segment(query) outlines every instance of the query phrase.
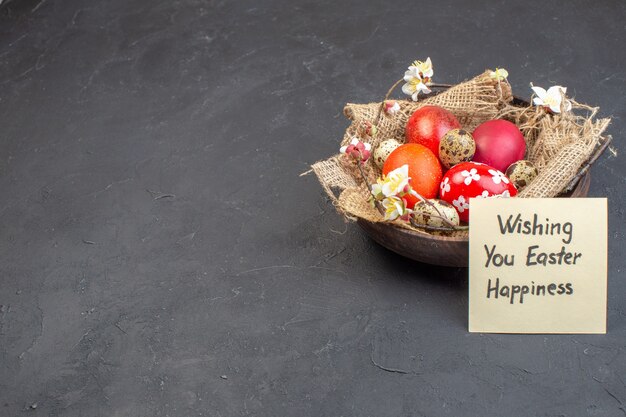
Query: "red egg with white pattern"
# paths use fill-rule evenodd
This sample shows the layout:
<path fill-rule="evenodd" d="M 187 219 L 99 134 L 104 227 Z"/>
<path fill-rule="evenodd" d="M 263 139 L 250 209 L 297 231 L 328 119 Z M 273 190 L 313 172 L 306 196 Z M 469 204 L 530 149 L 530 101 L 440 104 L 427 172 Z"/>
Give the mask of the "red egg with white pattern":
<path fill-rule="evenodd" d="M 439 197 L 443 200 L 453 205 L 459 214 L 460 220 L 466 222 L 469 220 L 470 198 L 508 197 L 512 197 L 517 194 L 517 190 L 510 180 L 500 171 L 488 165 L 474 162 L 465 162 L 453 166 L 444 176 L 440 184 Z"/>

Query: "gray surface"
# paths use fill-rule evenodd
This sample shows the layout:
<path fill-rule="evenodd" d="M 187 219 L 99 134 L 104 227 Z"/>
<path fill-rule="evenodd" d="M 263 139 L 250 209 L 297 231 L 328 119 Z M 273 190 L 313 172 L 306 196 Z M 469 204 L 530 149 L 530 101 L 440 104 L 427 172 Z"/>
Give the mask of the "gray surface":
<path fill-rule="evenodd" d="M 624 136 L 626 61 L 624 50 L 626 10 L 625 2 L 488 2 L 382 2 L 375 7 L 364 2 L 215 1 L 143 1 L 16 0 L 0 7 L 0 190 L 0 415 L 58 416 L 516 416 L 618 416 L 626 414 L 626 310 L 624 274 L 624 158 L 605 155 L 593 168 L 592 196 L 610 196 L 608 331 L 606 336 L 481 335 L 467 333 L 466 270 L 438 268 L 407 261 L 375 245 L 354 225 L 346 225 L 324 198 L 314 177 L 297 177 L 311 163 L 334 152 L 347 123 L 340 113 L 345 102 L 377 100 L 413 58 L 433 57 L 437 82 L 456 82 L 492 66 L 506 67 L 516 93 L 529 97 L 528 83 L 566 85 L 577 99 L 602 107 L 602 114 L 615 116 L 610 131 L 619 150 Z"/>

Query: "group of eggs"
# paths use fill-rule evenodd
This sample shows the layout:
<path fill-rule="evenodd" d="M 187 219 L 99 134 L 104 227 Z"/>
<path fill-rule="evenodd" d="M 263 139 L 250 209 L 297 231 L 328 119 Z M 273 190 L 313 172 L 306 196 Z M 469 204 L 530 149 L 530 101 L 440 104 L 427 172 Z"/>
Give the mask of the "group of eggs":
<path fill-rule="evenodd" d="M 414 216 L 417 221 L 432 226 L 442 226 L 441 218 L 429 216 L 437 214 L 435 208 L 455 224 L 469 221 L 469 202 L 470 198 L 512 197 L 537 176 L 538 172 L 531 162 L 523 159 L 526 151 L 526 143 L 522 134 L 515 124 L 505 120 L 490 120 L 481 124 L 471 133 L 463 129 L 453 113 L 437 106 L 423 106 L 411 115 L 405 129 L 406 143 L 402 144 L 394 139 L 383 140 L 374 151 L 373 158 L 384 175 L 406 164 L 409 168 L 410 185 L 415 191 L 433 204 L 426 204 L 411 196 L 406 197 L 407 207 L 414 210 Z"/>

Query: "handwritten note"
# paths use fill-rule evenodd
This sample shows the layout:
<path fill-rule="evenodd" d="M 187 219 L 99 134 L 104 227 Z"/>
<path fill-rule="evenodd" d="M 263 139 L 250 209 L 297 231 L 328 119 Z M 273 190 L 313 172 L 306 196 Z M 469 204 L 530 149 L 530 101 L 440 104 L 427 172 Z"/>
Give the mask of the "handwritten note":
<path fill-rule="evenodd" d="M 511 198 L 507 199 L 472 199 L 470 216 L 469 331 L 491 333 L 606 333 L 607 285 L 607 200 L 602 198 L 569 198 L 535 199 Z"/>

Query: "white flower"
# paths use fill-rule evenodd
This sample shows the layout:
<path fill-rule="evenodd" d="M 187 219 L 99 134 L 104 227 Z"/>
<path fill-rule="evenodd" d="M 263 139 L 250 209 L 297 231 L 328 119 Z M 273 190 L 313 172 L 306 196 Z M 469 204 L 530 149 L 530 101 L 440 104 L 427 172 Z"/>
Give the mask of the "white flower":
<path fill-rule="evenodd" d="M 509 190 L 505 190 L 504 192 L 498 195 L 498 197 L 503 198 L 510 198 L 511 196 Z"/>
<path fill-rule="evenodd" d="M 492 175 L 492 179 L 495 184 L 500 184 L 502 181 L 505 185 L 509 183 L 509 179 L 501 172 L 497 170 L 489 169 L 488 172 Z"/>
<path fill-rule="evenodd" d="M 406 208 L 405 200 L 402 199 L 396 196 L 390 196 L 385 198 L 382 202 L 382 204 L 385 210 L 384 217 L 385 220 L 395 220 L 398 218 L 406 218 L 412 211 Z"/>
<path fill-rule="evenodd" d="M 397 114 L 400 110 L 400 106 L 398 102 L 394 100 L 395 101 L 386 101 L 385 104 L 385 112 L 390 115 L 392 115 Z"/>
<path fill-rule="evenodd" d="M 421 79 L 429 80 L 433 76 L 434 72 L 432 66 L 432 62 L 429 56 L 424 62 L 418 60 L 414 61 L 412 65 L 409 68 L 409 70 L 413 68 L 419 74 Z"/>
<path fill-rule="evenodd" d="M 453 200 L 452 204 L 456 207 L 458 212 L 462 213 L 467 209 L 469 208 L 469 202 L 467 202 L 465 198 L 462 195 L 458 197 L 458 199 Z"/>
<path fill-rule="evenodd" d="M 403 92 L 411 97 L 413 101 L 417 101 L 418 96 L 420 92 L 427 94 L 431 92 L 427 85 L 417 78 L 410 79 L 410 81 L 403 85 L 402 90 Z M 405 81 L 407 77 L 405 74 Z"/>
<path fill-rule="evenodd" d="M 383 182 L 382 180 L 378 179 L 376 184 L 371 185 L 371 193 L 374 197 L 375 199 L 380 200 L 384 197 L 382 190 Z"/>
<path fill-rule="evenodd" d="M 446 194 L 445 193 L 449 192 L 451 187 L 449 182 L 449 178 L 447 176 L 440 184 L 441 197 L 442 197 Z"/>
<path fill-rule="evenodd" d="M 406 164 L 388 173 L 383 180 L 381 190 L 384 196 L 387 197 L 394 196 L 405 193 L 409 184 L 410 178 L 408 175 L 408 164 Z"/>
<path fill-rule="evenodd" d="M 405 72 L 404 79 L 405 83 L 402 88 L 402 91 L 406 94 L 412 97 L 413 101 L 417 101 L 418 96 L 420 92 L 427 94 L 431 92 L 428 86 L 433 75 L 432 63 L 429 57 L 425 62 L 419 61 L 414 61 L 412 65 L 407 68 L 409 69 Z"/>
<path fill-rule="evenodd" d="M 533 104 L 549 108 L 554 113 L 561 113 L 561 106 L 565 112 L 571 110 L 571 104 L 568 100 L 564 99 L 567 88 L 560 86 L 552 86 L 547 91 L 541 87 L 533 86 L 531 82 L 531 88 L 537 96 L 533 100 Z"/>
<path fill-rule="evenodd" d="M 507 79 L 509 74 L 507 70 L 503 68 L 496 68 L 496 70 L 489 73 L 490 77 L 496 79 L 497 81 L 501 81 Z"/>
<path fill-rule="evenodd" d="M 465 177 L 464 182 L 466 185 L 470 185 L 472 181 L 478 181 L 480 178 L 480 176 L 475 168 L 472 168 L 470 171 L 464 170 L 461 173 L 462 176 Z"/>
<path fill-rule="evenodd" d="M 478 195 L 473 198 L 481 199 L 490 197 L 489 196 L 489 192 L 487 190 L 483 190 L 483 192 L 479 195 Z"/>

